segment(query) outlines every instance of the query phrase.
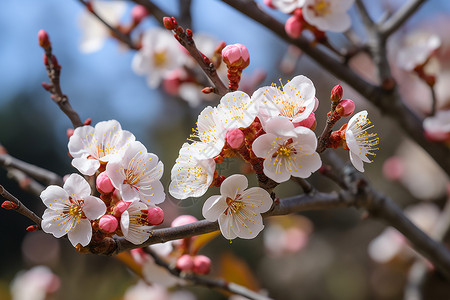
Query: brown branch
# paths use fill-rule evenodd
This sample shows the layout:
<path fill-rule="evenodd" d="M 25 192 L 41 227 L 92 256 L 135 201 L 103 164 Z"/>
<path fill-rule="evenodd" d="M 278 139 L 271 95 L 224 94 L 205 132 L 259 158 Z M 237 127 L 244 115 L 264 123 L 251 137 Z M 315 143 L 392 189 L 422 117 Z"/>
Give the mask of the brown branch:
<path fill-rule="evenodd" d="M 8 178 L 12 179 L 18 182 L 21 189 L 22 189 L 38 197 L 41 193 L 45 188 L 45 187 L 33 179 L 29 177 L 23 172 L 17 169 L 13 168 L 6 168 Z"/>
<path fill-rule="evenodd" d="M 39 228 L 40 228 L 42 219 L 29 209 L 20 201 L 15 197 L 8 192 L 4 187 L 0 185 L 0 195 L 5 199 L 15 204 L 17 207 L 11 209 L 23 215 L 34 222 L 38 227 Z"/>
<path fill-rule="evenodd" d="M 240 295 L 249 299 L 260 300 L 270 300 L 271 298 L 266 297 L 235 283 L 226 281 L 222 279 L 214 279 L 204 276 L 199 276 L 195 274 L 191 273 L 186 273 L 182 272 L 177 268 L 169 264 L 165 261 L 157 254 L 149 248 L 144 248 L 144 251 L 152 256 L 156 264 L 166 269 L 173 275 L 177 277 L 188 281 L 196 285 L 204 286 L 210 288 L 216 288 L 225 291 Z"/>

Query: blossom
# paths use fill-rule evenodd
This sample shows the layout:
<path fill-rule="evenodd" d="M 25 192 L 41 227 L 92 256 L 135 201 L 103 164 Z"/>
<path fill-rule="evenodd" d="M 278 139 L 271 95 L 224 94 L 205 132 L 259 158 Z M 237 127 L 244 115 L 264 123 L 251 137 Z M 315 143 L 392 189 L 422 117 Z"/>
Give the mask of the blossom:
<path fill-rule="evenodd" d="M 171 171 L 171 182 L 169 188 L 169 193 L 174 197 L 178 199 L 185 199 L 189 197 L 200 197 L 205 193 L 213 181 L 216 164 L 212 158 L 204 158 L 203 154 L 207 146 L 206 144 L 199 142 L 195 142 L 192 144 L 185 143 L 180 150 L 177 160 Z"/>
<path fill-rule="evenodd" d="M 255 187 L 248 189 L 248 180 L 244 175 L 236 174 L 225 179 L 220 188 L 221 195 L 212 196 L 208 198 L 204 204 L 202 211 L 203 216 L 209 221 L 214 221 L 218 220 L 221 232 L 226 239 L 233 239 L 237 237 L 248 239 L 255 238 L 264 227 L 262 220 L 261 214 L 269 210 L 273 202 L 268 192 L 261 188 Z"/>
<path fill-rule="evenodd" d="M 106 204 L 100 199 L 91 195 L 91 189 L 89 183 L 81 176 L 77 174 L 71 174 L 65 182 L 63 188 L 55 185 L 48 186 L 40 195 L 43 202 L 47 207 L 42 218 L 42 228 L 44 232 L 53 234 L 55 237 L 59 238 L 66 234 L 73 246 L 80 244 L 84 246 L 88 245 L 92 236 L 92 229 L 90 220 L 96 220 L 106 213 Z"/>
<path fill-rule="evenodd" d="M 315 106 L 315 88 L 311 80 L 302 75 L 294 77 L 294 78 L 281 88 L 277 88 L 276 86 L 268 86 L 259 88 L 252 96 L 252 100 L 259 106 L 259 111 L 258 115 L 263 125 L 271 118 L 278 116 L 283 116 L 295 123 L 297 123 L 309 117 L 313 111 Z"/>
<path fill-rule="evenodd" d="M 72 165 L 79 170 L 82 174 L 90 176 L 96 174 L 95 173 L 102 163 L 107 163 L 108 161 L 116 156 L 121 156 L 123 152 L 135 138 L 133 134 L 122 129 L 120 123 L 115 120 L 110 120 L 97 123 L 95 128 L 89 125 L 79 127 L 75 129 L 73 135 L 70 137 L 68 145 L 70 155 L 73 156 Z"/>
<path fill-rule="evenodd" d="M 303 8 L 303 16 L 306 21 L 307 22 L 322 31 L 343 32 L 349 29 L 351 25 L 351 19 L 347 12 L 354 2 L 354 0 L 305 0 Z"/>
<path fill-rule="evenodd" d="M 124 152 L 123 157 L 114 159 L 107 164 L 106 168 L 106 172 L 114 187 L 119 190 L 124 201 L 131 201 L 140 200 L 149 205 L 157 204 L 163 202 L 165 198 L 164 188 L 160 180 L 163 174 L 163 164 L 154 153 L 148 153 L 146 147 L 138 141 L 134 141 L 128 146 Z"/>
<path fill-rule="evenodd" d="M 445 111 L 438 111 L 435 115 L 431 117 L 427 117 L 423 122 L 423 127 L 425 131 L 426 136 L 431 140 L 436 141 L 450 141 L 450 110 Z"/>
<path fill-rule="evenodd" d="M 111 35 L 111 31 L 90 12 L 86 8 L 80 17 L 79 24 L 82 30 L 82 38 L 79 47 L 82 52 L 89 53 L 97 51 L 101 49 L 105 42 Z M 91 1 L 92 9 L 104 20 L 109 24 L 114 27 L 118 26 L 120 21 L 126 10 L 127 5 L 125 1 L 99 1 Z"/>
<path fill-rule="evenodd" d="M 47 266 L 35 266 L 29 270 L 20 272 L 16 275 L 11 284 L 11 294 L 13 300 L 42 300 L 49 299 L 50 295 L 57 291 L 60 286 L 60 278 L 52 272 Z"/>
<path fill-rule="evenodd" d="M 275 117 L 268 122 L 266 126 L 266 134 L 261 135 L 253 142 L 252 149 L 256 156 L 264 158 L 263 169 L 264 174 L 273 180 L 279 183 L 289 180 L 291 176 L 305 178 L 309 177 L 311 173 L 317 171 L 321 166 L 321 160 L 319 155 L 315 152 L 317 145 L 317 140 L 313 131 L 305 127 L 295 127 L 286 117 Z"/>
<path fill-rule="evenodd" d="M 181 50 L 179 44 L 168 30 L 159 28 L 151 28 L 144 33 L 142 40 L 142 47 L 135 55 L 132 62 L 132 69 L 139 75 L 147 75 L 147 83 L 151 88 L 155 88 L 159 85 L 166 74 L 175 69 L 183 65 L 183 62 L 187 59 L 187 55 Z"/>
<path fill-rule="evenodd" d="M 121 228 L 124 238 L 134 244 L 141 244 L 149 238 L 151 226 L 150 227 L 147 219 L 147 215 L 145 211 L 149 208 L 147 205 L 139 201 L 132 201 L 128 207 L 121 215 L 120 224 Z"/>
<path fill-rule="evenodd" d="M 284 13 L 288 14 L 292 13 L 295 9 L 303 7 L 305 0 L 272 0 L 271 3 L 274 7 Z"/>
<path fill-rule="evenodd" d="M 197 133 L 199 140 L 208 146 L 203 149 L 203 155 L 207 158 L 212 158 L 216 156 L 221 152 L 225 142 L 226 131 L 225 124 L 222 120 L 226 119 L 226 118 L 222 110 L 218 110 L 216 107 L 207 106 L 200 114 L 197 121 Z"/>
<path fill-rule="evenodd" d="M 347 146 L 349 149 L 350 160 L 356 169 L 361 172 L 364 172 L 363 162 L 369 163 L 373 162 L 367 158 L 367 155 L 371 155 L 375 156 L 374 150 L 378 150 L 379 149 L 374 147 L 379 144 L 379 140 L 376 133 L 367 133 L 367 129 L 368 130 L 373 127 L 372 123 L 370 121 L 367 117 L 368 113 L 364 110 L 356 114 L 349 120 L 348 125 L 345 132 L 345 139 Z"/>
<path fill-rule="evenodd" d="M 217 108 L 218 117 L 224 128 L 227 130 L 239 128 L 245 128 L 249 126 L 254 120 L 257 115 L 257 106 L 246 93 L 239 91 L 228 93 L 222 97 L 219 104 Z"/>
<path fill-rule="evenodd" d="M 399 67 L 407 71 L 412 71 L 418 66 L 424 65 L 427 61 L 433 54 L 441 45 L 441 40 L 438 35 L 420 31 L 408 34 L 403 40 L 401 44 L 402 44 L 397 51 L 396 62 Z"/>

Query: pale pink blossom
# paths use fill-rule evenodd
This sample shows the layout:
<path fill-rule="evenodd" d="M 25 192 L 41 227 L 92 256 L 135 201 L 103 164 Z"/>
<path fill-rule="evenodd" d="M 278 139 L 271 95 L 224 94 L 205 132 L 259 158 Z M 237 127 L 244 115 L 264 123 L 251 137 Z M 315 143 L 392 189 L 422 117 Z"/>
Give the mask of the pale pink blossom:
<path fill-rule="evenodd" d="M 221 232 L 226 239 L 233 239 L 237 237 L 248 239 L 255 238 L 264 227 L 262 220 L 261 214 L 269 210 L 273 202 L 268 192 L 261 188 L 255 187 L 247 189 L 248 185 L 248 181 L 246 177 L 239 174 L 235 174 L 225 179 L 220 188 L 221 195 L 213 196 L 209 197 L 204 204 L 202 211 L 203 216 L 209 221 L 214 221 L 218 220 Z"/>
<path fill-rule="evenodd" d="M 427 32 L 418 31 L 416 32 L 410 33 L 404 37 L 398 50 L 397 48 L 396 62 L 399 67 L 407 71 L 413 71 L 416 67 L 424 64 L 434 53 L 441 45 L 441 40 L 438 35 Z"/>
<path fill-rule="evenodd" d="M 423 123 L 423 127 L 425 131 L 425 135 L 431 140 L 436 141 L 450 141 L 450 109 L 445 111 L 439 111 L 433 116 L 426 118 Z"/>
<path fill-rule="evenodd" d="M 322 31 L 343 32 L 347 31 L 351 25 L 351 18 L 347 12 L 353 4 L 355 0 L 305 0 L 303 8 L 303 16 L 306 21 L 307 22 Z"/>
<path fill-rule="evenodd" d="M 148 206 L 140 201 L 132 201 L 128 207 L 121 215 L 120 223 L 121 229 L 125 239 L 136 245 L 142 243 L 148 239 L 150 235 L 150 229 L 153 227 L 149 225 L 145 211 L 148 210 Z"/>
<path fill-rule="evenodd" d="M 89 245 L 92 235 L 92 228 L 90 220 L 96 220 L 106 213 L 106 204 L 100 199 L 91 195 L 91 188 L 87 181 L 81 176 L 77 174 L 71 174 L 65 182 L 63 188 L 55 185 L 48 186 L 40 195 L 43 202 L 47 207 L 42 218 L 42 230 L 53 235 L 58 238 L 68 234 L 68 238 L 74 247 L 79 243 L 83 246 Z"/>
<path fill-rule="evenodd" d="M 26 271 L 22 271 L 17 274 L 11 283 L 11 292 L 12 300 L 42 300 L 49 299 L 49 296 L 58 290 L 60 286 L 60 278 L 52 272 L 47 266 L 36 266 Z"/>

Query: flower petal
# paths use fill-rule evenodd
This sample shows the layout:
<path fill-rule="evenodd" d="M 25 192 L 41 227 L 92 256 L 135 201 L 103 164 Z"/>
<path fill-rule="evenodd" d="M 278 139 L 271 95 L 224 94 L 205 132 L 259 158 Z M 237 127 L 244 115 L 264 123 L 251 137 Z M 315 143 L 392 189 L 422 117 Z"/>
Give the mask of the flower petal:
<path fill-rule="evenodd" d="M 68 233 L 68 237 L 70 241 L 74 247 L 78 244 L 80 244 L 83 246 L 87 246 L 89 243 L 92 237 L 92 227 L 90 221 L 86 219 L 81 219 L 79 223 L 78 223 L 76 227 Z"/>
<path fill-rule="evenodd" d="M 202 209 L 202 213 L 206 220 L 213 222 L 219 219 L 220 215 L 224 213 L 228 206 L 224 197 L 219 195 L 215 195 L 208 198 L 205 202 Z"/>
<path fill-rule="evenodd" d="M 237 235 L 232 229 L 233 223 L 232 216 L 230 215 L 221 214 L 218 220 L 218 221 L 221 233 L 225 238 L 230 240 L 235 238 L 238 236 Z"/>
<path fill-rule="evenodd" d="M 164 192 L 164 187 L 160 181 L 152 181 L 151 183 L 147 184 L 146 189 L 145 191 L 140 189 L 140 199 L 145 203 L 153 206 L 154 204 L 158 204 L 164 202 L 166 195 Z"/>
<path fill-rule="evenodd" d="M 272 157 L 272 156 L 277 150 L 279 146 L 279 145 L 278 140 L 276 135 L 269 133 L 260 136 L 256 139 L 255 140 L 252 145 L 252 150 L 257 157 L 263 158 L 267 158 Z M 279 142 L 282 144 L 286 140 L 280 139 Z"/>
<path fill-rule="evenodd" d="M 235 199 L 237 194 L 242 194 L 242 193 L 248 186 L 248 182 L 247 178 L 243 175 L 239 174 L 235 174 L 226 178 L 222 183 L 220 187 L 220 191 L 222 196 L 229 197 L 234 200 Z"/>
<path fill-rule="evenodd" d="M 82 209 L 86 217 L 91 220 L 95 220 L 99 218 L 105 214 L 106 212 L 106 206 L 104 202 L 100 199 L 96 197 L 92 196 L 88 196 L 84 198 L 84 205 Z"/>
<path fill-rule="evenodd" d="M 358 171 L 363 172 L 364 172 L 364 169 L 363 162 L 359 156 L 355 154 L 351 151 L 349 151 L 350 157 L 350 159 L 353 165 Z"/>
<path fill-rule="evenodd" d="M 41 194 L 40 197 L 45 205 L 49 208 L 54 209 L 52 210 L 61 209 L 65 206 L 65 201 L 69 199 L 69 195 L 68 194 L 64 189 L 60 187 L 55 185 L 50 185 L 52 186 L 48 186 Z"/>
<path fill-rule="evenodd" d="M 79 158 L 74 158 L 72 161 L 72 166 L 74 166 L 78 171 L 84 175 L 90 176 L 94 175 L 100 166 L 100 162 L 98 160 L 85 157 L 81 157 Z"/>
<path fill-rule="evenodd" d="M 244 191 L 241 195 L 241 201 L 245 203 L 246 207 L 250 207 L 253 212 L 263 213 L 267 211 L 272 207 L 273 201 L 269 193 L 265 190 L 259 187 L 253 187 Z"/>
<path fill-rule="evenodd" d="M 237 214 L 233 216 L 233 221 L 232 230 L 238 237 L 246 239 L 253 239 L 262 231 L 264 227 L 261 215 L 253 212 L 253 211 L 246 208 L 242 208 Z"/>
<path fill-rule="evenodd" d="M 91 188 L 88 182 L 80 175 L 78 174 L 74 173 L 69 176 L 65 182 L 63 187 L 69 195 L 73 197 L 78 200 L 82 200 L 86 197 L 91 195 Z"/>

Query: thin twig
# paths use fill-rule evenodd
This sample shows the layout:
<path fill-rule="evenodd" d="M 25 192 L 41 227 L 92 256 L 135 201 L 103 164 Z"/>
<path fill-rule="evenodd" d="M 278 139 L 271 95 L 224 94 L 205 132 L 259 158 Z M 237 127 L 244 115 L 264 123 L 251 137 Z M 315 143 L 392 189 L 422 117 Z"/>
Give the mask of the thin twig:
<path fill-rule="evenodd" d="M 42 219 L 29 209 L 20 201 L 6 190 L 3 186 L 0 185 L 0 195 L 5 199 L 12 202 L 17 205 L 17 208 L 14 208 L 13 210 L 23 215 L 34 222 L 34 223 L 39 226 L 37 227 L 40 228 L 42 220 Z"/>
<path fill-rule="evenodd" d="M 411 0 L 403 6 L 390 18 L 384 23 L 380 25 L 379 30 L 382 37 L 386 39 L 409 19 L 409 17 L 415 13 L 419 7 L 428 0 Z"/>
<path fill-rule="evenodd" d="M 430 116 L 434 116 L 436 114 L 437 104 L 437 98 L 435 90 L 434 85 L 429 85 L 431 93 L 432 99 L 431 109 Z"/>
<path fill-rule="evenodd" d="M 240 295 L 249 299 L 260 300 L 270 300 L 271 298 L 266 297 L 255 292 L 245 287 L 232 282 L 228 282 L 222 279 L 215 279 L 209 278 L 205 276 L 200 276 L 190 273 L 181 272 L 178 268 L 170 265 L 157 254 L 148 247 L 143 250 L 152 256 L 156 264 L 166 269 L 173 275 L 180 278 L 190 282 L 196 285 L 204 286 L 210 288 L 215 288 L 219 289 L 236 294 Z"/>
<path fill-rule="evenodd" d="M 6 168 L 8 178 L 10 178 L 18 182 L 21 189 L 22 189 L 38 197 L 41 193 L 45 188 L 45 187 L 33 179 L 29 177 L 23 172 L 17 169 L 13 168 Z"/>
<path fill-rule="evenodd" d="M 356 0 L 356 5 L 361 16 L 361 18 L 366 28 L 372 28 L 374 27 L 374 23 L 367 10 L 362 0 Z"/>
<path fill-rule="evenodd" d="M 291 179 L 291 180 L 295 182 L 301 186 L 305 194 L 306 192 L 307 194 L 312 192 L 315 191 L 314 185 L 313 187 L 306 179 L 305 179 L 297 177 L 292 176 Z"/>

